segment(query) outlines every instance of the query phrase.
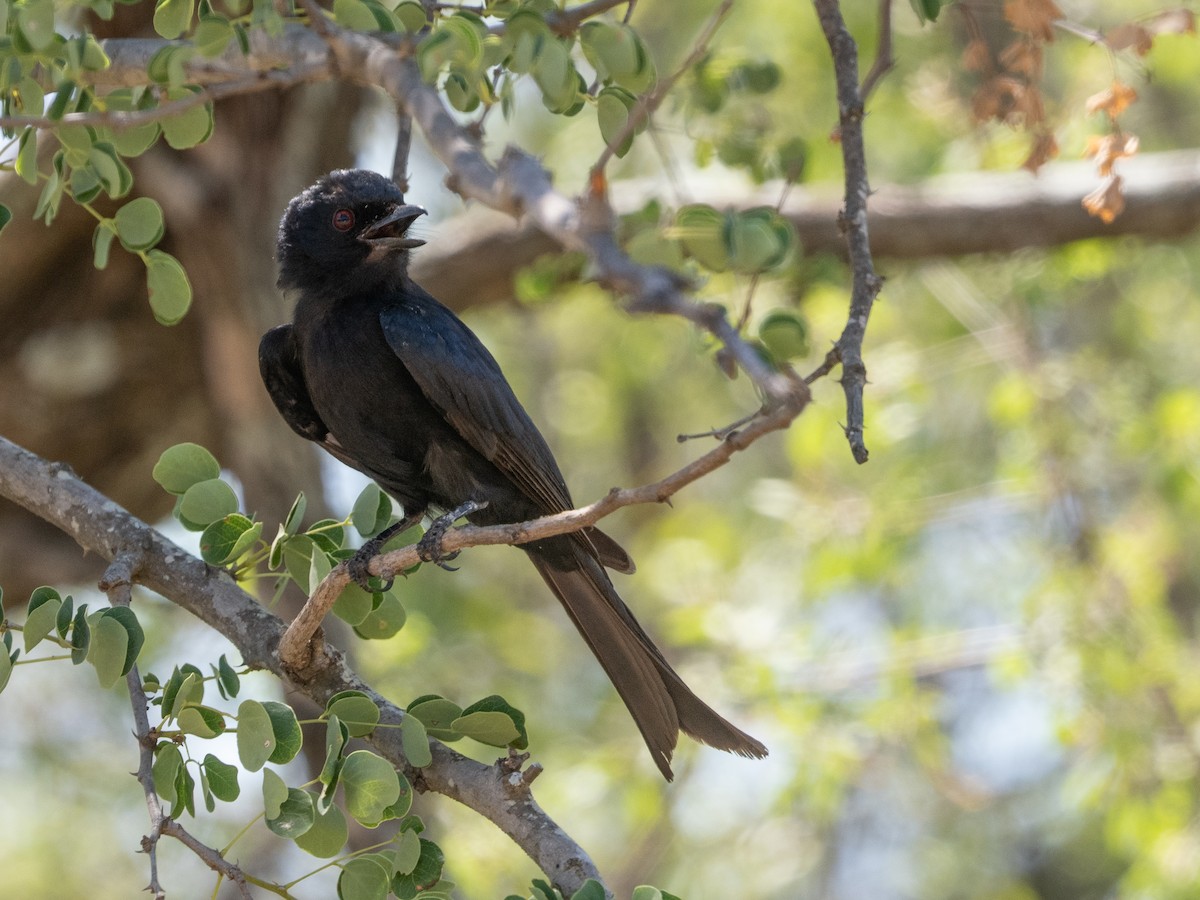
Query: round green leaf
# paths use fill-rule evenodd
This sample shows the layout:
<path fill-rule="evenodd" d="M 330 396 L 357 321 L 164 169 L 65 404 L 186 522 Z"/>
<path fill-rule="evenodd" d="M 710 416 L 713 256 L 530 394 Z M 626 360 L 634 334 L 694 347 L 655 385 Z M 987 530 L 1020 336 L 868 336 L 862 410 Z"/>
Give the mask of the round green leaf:
<path fill-rule="evenodd" d="M 344 864 L 337 883 L 338 900 L 385 900 L 389 890 L 390 872 L 376 857 L 359 857 Z"/>
<path fill-rule="evenodd" d="M 192 40 L 201 55 L 212 59 L 221 55 L 234 37 L 234 30 L 229 20 L 223 16 L 214 14 L 203 16 L 200 20 L 193 33 Z"/>
<path fill-rule="evenodd" d="M 0 692 L 2 692 L 10 679 L 13 665 L 6 647 L 0 647 Z"/>
<path fill-rule="evenodd" d="M 396 874 L 392 879 L 391 888 L 396 897 L 415 897 L 419 891 L 432 886 L 440 880 L 444 864 L 444 856 L 440 848 L 433 842 L 419 838 L 420 851 L 418 861 L 411 872 L 407 874 Z"/>
<path fill-rule="evenodd" d="M 153 19 L 154 30 L 165 39 L 172 40 L 181 36 L 188 27 L 192 18 L 194 10 L 194 0 L 159 0 L 155 8 Z"/>
<path fill-rule="evenodd" d="M 288 797 L 288 787 L 282 778 L 277 773 L 270 769 L 263 769 L 262 791 L 264 804 L 264 814 L 267 819 L 273 819 L 279 816 L 283 805 Z"/>
<path fill-rule="evenodd" d="M 176 258 L 160 250 L 154 249 L 147 253 L 147 283 L 151 308 L 156 318 L 161 324 L 168 325 L 176 324 L 187 312 L 192 300 L 192 289 L 185 271 Z"/>
<path fill-rule="evenodd" d="M 386 639 L 395 635 L 403 626 L 406 620 L 406 613 L 399 599 L 390 592 L 382 594 L 383 599 L 379 606 L 375 609 L 358 625 L 354 629 L 356 634 L 365 639 Z"/>
<path fill-rule="evenodd" d="M 91 642 L 88 658 L 95 668 L 98 680 L 102 688 L 110 688 L 120 680 L 124 663 L 129 646 L 129 634 L 115 618 L 101 615 L 91 625 Z"/>
<path fill-rule="evenodd" d="M 602 137 L 611 147 L 625 129 L 631 112 L 636 102 L 635 98 L 624 89 L 610 86 L 603 89 L 597 97 L 597 118 Z M 632 131 L 618 145 L 614 146 L 614 152 L 619 157 L 623 157 L 631 148 L 634 135 Z"/>
<path fill-rule="evenodd" d="M 411 874 L 419 862 L 421 849 L 419 836 L 416 830 L 410 828 L 404 830 L 394 839 L 393 862 L 394 873 L 405 875 Z"/>
<path fill-rule="evenodd" d="M 411 715 L 419 719 L 425 726 L 429 735 L 443 741 L 460 739 L 461 735 L 452 729 L 452 723 L 463 714 L 462 708 L 448 699 L 435 696 L 418 698 L 410 703 L 407 710 Z"/>
<path fill-rule="evenodd" d="M 123 205 L 114 216 L 118 236 L 123 246 L 131 252 L 146 250 L 158 243 L 165 231 L 162 208 L 157 201 L 149 197 L 139 197 Z"/>
<path fill-rule="evenodd" d="M 37 130 L 31 127 L 22 131 L 18 143 L 18 153 L 14 164 L 16 173 L 29 184 L 36 185 L 38 180 L 37 149 Z"/>
<path fill-rule="evenodd" d="M 152 768 L 152 775 L 156 792 L 166 801 L 171 804 L 175 804 L 177 797 L 176 786 L 178 774 L 183 766 L 183 760 L 180 748 L 171 741 L 164 741 L 159 743 L 155 750 L 155 756 Z"/>
<path fill-rule="evenodd" d="M 348 827 L 344 814 L 336 805 L 330 807 L 323 813 L 317 813 L 311 827 L 296 839 L 296 844 L 306 852 L 318 858 L 326 859 L 338 856 L 348 839 Z"/>
<path fill-rule="evenodd" d="M 117 236 L 111 219 L 106 219 L 98 224 L 93 234 L 93 246 L 94 256 L 93 260 L 95 268 L 99 270 L 106 268 L 113 239 Z"/>
<path fill-rule="evenodd" d="M 277 816 L 265 818 L 266 825 L 274 834 L 287 839 L 295 839 L 306 833 L 313 826 L 316 816 L 312 795 L 308 792 L 298 788 L 290 788 Z"/>
<path fill-rule="evenodd" d="M 237 717 L 237 741 L 239 760 L 247 770 L 252 772 L 260 770 L 276 749 L 276 741 L 270 717 L 263 704 L 253 700 L 244 700 L 239 707 Z"/>
<path fill-rule="evenodd" d="M 488 712 L 480 711 L 461 716 L 452 723 L 452 727 L 461 734 L 491 746 L 506 747 L 520 736 L 519 731 L 509 716 L 501 712 Z"/>
<path fill-rule="evenodd" d="M 62 606 L 62 600 L 55 595 L 29 610 L 24 627 L 24 649 L 27 654 L 55 629 L 59 612 Z M 0 654 L 7 655 L 6 651 L 0 649 Z"/>
<path fill-rule="evenodd" d="M 425 8 L 419 3 L 412 0 L 406 0 L 396 6 L 393 13 L 406 32 L 414 34 L 422 29 L 427 23 Z"/>
<path fill-rule="evenodd" d="M 205 529 L 200 538 L 201 557 L 210 564 L 219 565 L 232 561 L 241 553 L 236 549 L 243 544 L 242 535 L 255 530 L 255 524 L 247 517 L 238 513 L 230 513 L 220 520 L 212 523 Z M 258 523 L 257 530 L 261 535 L 261 523 Z"/>
<path fill-rule="evenodd" d="M 352 30 L 369 32 L 379 30 L 375 17 L 367 6 L 360 0 L 334 0 L 333 7 L 334 18 L 338 24 L 345 28 Z"/>
<path fill-rule="evenodd" d="M 187 442 L 172 446 L 163 452 L 152 470 L 152 478 L 169 493 L 181 495 L 195 484 L 217 478 L 220 473 L 220 466 L 215 457 L 205 448 L 195 443 Z"/>
<path fill-rule="evenodd" d="M 54 8 L 52 0 L 28 0 L 17 7 L 17 25 L 21 33 L 34 51 L 43 51 L 49 49 L 56 36 L 54 25 Z M 40 106 L 36 111 L 26 110 L 30 114 L 41 114 Z"/>
<path fill-rule="evenodd" d="M 160 126 L 167 142 L 173 149 L 188 149 L 206 141 L 211 135 L 213 127 L 212 103 L 204 103 L 191 106 L 183 111 L 161 121 Z M 173 87 L 168 92 L 168 100 L 178 100 L 183 99 L 199 90 L 186 87 Z"/>
<path fill-rule="evenodd" d="M 178 718 L 178 723 L 181 731 L 206 739 L 210 739 L 224 732 L 226 728 L 224 719 L 218 711 L 208 708 L 189 706 L 180 711 Z"/>
<path fill-rule="evenodd" d="M 240 788 L 238 782 L 238 770 L 236 766 L 225 763 L 210 753 L 205 756 L 202 764 L 213 795 L 225 802 L 231 802 L 237 799 L 240 793 Z"/>
<path fill-rule="evenodd" d="M 100 616 L 117 621 L 126 632 L 128 639 L 125 659 L 122 665 L 121 675 L 127 674 L 131 670 L 144 643 L 144 633 L 136 616 L 131 609 L 124 607 L 114 607 L 100 613 Z"/>
<path fill-rule="evenodd" d="M 789 231 L 777 228 L 777 216 L 772 209 L 748 211 L 735 216 L 732 228 L 727 232 L 730 266 L 736 271 L 746 273 L 759 272 L 777 265 L 782 262 L 790 248 Z"/>
<path fill-rule="evenodd" d="M 11 221 L 12 217 L 11 210 L 3 204 L 0 204 L 0 232 Z"/>
<path fill-rule="evenodd" d="M 238 505 L 236 494 L 228 484 L 219 478 L 213 478 L 192 485 L 184 492 L 180 508 L 180 515 L 190 522 L 206 526 L 237 511 Z"/>
<path fill-rule="evenodd" d="M 779 360 L 793 359 L 805 355 L 808 350 L 808 340 L 807 327 L 803 319 L 792 310 L 774 310 L 765 317 L 759 327 L 759 338 L 775 358 Z"/>
<path fill-rule="evenodd" d="M 335 716 L 346 726 L 351 737 L 361 737 L 371 733 L 381 717 L 379 709 L 369 697 L 359 692 L 344 692 L 331 700 L 326 709 L 326 715 Z"/>
<path fill-rule="evenodd" d="M 356 584 L 350 582 L 335 601 L 331 610 L 334 614 L 344 621 L 353 626 L 361 625 L 371 613 L 374 605 L 373 595 L 365 591 Z"/>
<path fill-rule="evenodd" d="M 340 779 L 345 793 L 346 810 L 354 818 L 366 827 L 376 827 L 384 818 L 384 811 L 401 797 L 401 785 L 396 771 L 387 761 L 370 751 L 358 750 L 348 755 L 342 767 Z"/>
<path fill-rule="evenodd" d="M 275 701 L 267 701 L 262 704 L 269 717 L 276 744 L 268 758 L 271 763 L 282 764 L 291 761 L 300 751 L 303 741 L 302 733 L 294 710 L 288 705 Z"/>
<path fill-rule="evenodd" d="M 413 714 L 403 716 L 400 727 L 403 751 L 410 764 L 418 768 L 429 766 L 432 762 L 432 755 L 427 731 L 423 722 Z"/>
<path fill-rule="evenodd" d="M 678 210 L 672 234 L 679 239 L 688 255 L 707 268 L 717 272 L 724 271 L 728 266 L 728 250 L 725 233 L 729 223 L 729 218 L 708 205 L 697 204 L 682 207 Z"/>

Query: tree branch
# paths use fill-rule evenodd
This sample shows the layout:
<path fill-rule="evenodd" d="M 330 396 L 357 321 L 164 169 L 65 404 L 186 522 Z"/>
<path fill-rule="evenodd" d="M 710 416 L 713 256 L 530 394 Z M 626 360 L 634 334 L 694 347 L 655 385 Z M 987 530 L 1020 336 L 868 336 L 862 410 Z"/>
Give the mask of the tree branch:
<path fill-rule="evenodd" d="M 853 275 L 850 309 L 847 324 L 835 346 L 842 368 L 842 383 L 847 405 L 847 422 L 844 428 L 854 458 L 860 464 L 867 461 L 868 453 L 864 440 L 863 388 L 866 382 L 866 368 L 862 358 L 862 344 L 871 309 L 882 284 L 874 270 L 868 233 L 867 200 L 870 190 L 867 173 L 862 124 L 864 112 L 858 77 L 857 47 L 842 17 L 838 0 L 815 0 L 815 6 L 833 58 L 839 106 L 839 133 L 845 172 L 844 206 L 839 221 L 844 231 Z"/>
<path fill-rule="evenodd" d="M 504 544 L 521 544 L 579 530 L 592 525 L 618 509 L 631 505 L 664 502 L 683 488 L 727 463 L 736 452 L 743 450 L 768 433 L 787 428 L 809 402 L 807 386 L 797 381 L 800 389 L 798 400 L 762 411 L 740 430 L 721 433 L 721 441 L 716 447 L 684 467 L 659 481 L 634 488 L 611 490 L 607 495 L 587 506 L 526 522 L 482 527 L 469 525 L 448 530 L 441 543 L 442 551 L 450 553 L 473 546 Z M 301 611 L 289 626 L 279 645 L 279 656 L 288 667 L 298 670 L 305 669 L 312 654 L 320 652 L 319 642 L 314 643 L 320 624 L 351 579 L 348 564 L 344 562 L 335 567 L 317 587 Z M 371 573 L 386 579 L 392 578 L 420 562 L 417 545 L 413 544 L 372 558 L 368 568 Z"/>
<path fill-rule="evenodd" d="M 556 886 L 568 896 L 590 878 L 599 879 L 599 873 L 587 853 L 538 806 L 525 779 L 506 762 L 488 767 L 465 757 L 438 742 L 432 741 L 433 763 L 420 771 L 408 764 L 402 750 L 398 724 L 405 713 L 350 671 L 342 653 L 326 644 L 303 673 L 292 673 L 282 665 L 276 653 L 285 625 L 223 573 L 204 564 L 79 479 L 66 465 L 51 463 L 0 437 L 0 495 L 35 513 L 74 539 L 82 548 L 110 561 L 130 552 L 141 558 L 135 580 L 170 600 L 228 638 L 236 646 L 247 666 L 271 671 L 283 680 L 288 690 L 300 692 L 322 707 L 332 695 L 344 690 L 362 690 L 380 707 L 382 725 L 368 739 L 380 754 L 405 772 L 414 783 L 458 801 L 489 819 L 522 848 Z M 162 832 L 177 836 L 169 824 Z"/>

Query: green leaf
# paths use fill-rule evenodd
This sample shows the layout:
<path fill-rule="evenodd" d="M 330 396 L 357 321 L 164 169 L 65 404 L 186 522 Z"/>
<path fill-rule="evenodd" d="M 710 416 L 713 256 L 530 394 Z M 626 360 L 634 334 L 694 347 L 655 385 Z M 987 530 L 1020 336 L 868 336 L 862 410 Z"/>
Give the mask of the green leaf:
<path fill-rule="evenodd" d="M 338 597 L 331 609 L 334 614 L 344 621 L 353 626 L 361 625 L 374 609 L 374 595 L 365 591 L 353 582 L 346 586 Z"/>
<path fill-rule="evenodd" d="M 131 252 L 147 250 L 159 242 L 165 231 L 162 208 L 157 201 L 149 197 L 139 197 L 122 206 L 115 215 L 115 224 L 118 236 L 123 246 Z"/>
<path fill-rule="evenodd" d="M 150 305 L 156 320 L 165 325 L 173 325 L 180 321 L 189 309 L 192 299 L 192 289 L 185 270 L 174 256 L 154 248 L 147 253 L 147 282 Z"/>
<path fill-rule="evenodd" d="M 570 900 L 607 900 L 607 896 L 604 888 L 598 881 L 589 878 L 579 889 L 572 894 Z"/>
<path fill-rule="evenodd" d="M 294 710 L 288 705 L 275 701 L 267 701 L 262 704 L 269 718 L 276 745 L 268 758 L 271 763 L 282 764 L 291 761 L 300 751 L 303 741 L 302 733 Z"/>
<path fill-rule="evenodd" d="M 297 846 L 314 857 L 326 859 L 335 857 L 340 853 L 348 838 L 348 827 L 344 814 L 337 806 L 331 806 L 323 812 L 317 812 L 311 827 L 296 839 Z"/>
<path fill-rule="evenodd" d="M 804 356 L 809 351 L 807 325 L 801 316 L 793 310 L 777 309 L 769 313 L 759 325 L 759 338 L 776 360 L 786 360 Z"/>
<path fill-rule="evenodd" d="M 393 14 L 407 33 L 414 34 L 424 28 L 428 21 L 424 7 L 419 3 L 412 0 L 406 0 L 395 7 Z"/>
<path fill-rule="evenodd" d="M 307 501 L 303 491 L 297 495 L 284 521 L 283 528 L 289 534 L 295 534 L 299 528 L 306 510 Z"/>
<path fill-rule="evenodd" d="M 512 706 L 500 695 L 490 695 L 465 708 L 460 718 L 451 724 L 452 729 L 486 743 L 491 743 L 471 731 L 465 730 L 459 724 L 464 719 L 471 719 L 468 728 L 488 735 L 494 729 L 496 734 L 506 731 L 506 726 L 497 719 L 491 718 L 492 713 L 505 716 L 518 733 L 516 738 L 494 746 L 505 746 L 509 744 L 523 750 L 528 744 L 524 713 Z M 472 718 L 482 713 L 488 714 L 488 718 Z"/>
<path fill-rule="evenodd" d="M 519 738 L 520 733 L 510 717 L 500 712 L 475 712 L 456 719 L 453 724 L 453 728 L 462 735 L 492 746 L 506 747 Z"/>
<path fill-rule="evenodd" d="M 288 787 L 282 778 L 275 771 L 268 769 L 263 770 L 262 790 L 264 803 L 264 814 L 267 819 L 272 819 L 279 816 L 283 805 L 288 798 Z"/>
<path fill-rule="evenodd" d="M 27 653 L 54 630 L 62 604 L 62 598 L 57 590 L 49 586 L 41 586 L 34 590 L 27 605 L 26 622 L 24 628 L 24 648 Z"/>
<path fill-rule="evenodd" d="M 240 794 L 240 788 L 238 782 L 238 770 L 236 766 L 225 763 L 210 753 L 205 756 L 202 765 L 212 791 L 216 798 L 226 802 L 231 802 L 237 799 Z"/>
<path fill-rule="evenodd" d="M 236 697 L 240 689 L 240 678 L 237 673 L 228 661 L 223 653 L 219 659 L 218 668 L 218 676 L 219 682 L 226 696 L 230 698 Z"/>
<path fill-rule="evenodd" d="M 114 607 L 99 614 L 103 617 L 114 619 L 126 630 L 128 638 L 126 657 L 123 663 L 121 674 L 127 674 L 132 668 L 144 643 L 144 632 L 134 612 L 126 607 Z"/>
<path fill-rule="evenodd" d="M 355 500 L 351 515 L 351 525 L 365 538 L 371 538 L 381 530 L 380 517 L 381 500 L 384 496 L 383 491 L 372 481 L 366 485 Z M 390 500 L 387 506 L 390 513 Z"/>
<path fill-rule="evenodd" d="M 0 232 L 2 232 L 4 227 L 11 221 L 12 217 L 11 211 L 5 204 L 0 204 Z"/>
<path fill-rule="evenodd" d="M 48 50 L 56 39 L 54 24 L 54 8 L 52 0 L 27 0 L 17 7 L 17 27 L 32 49 L 39 52 Z M 35 112 L 40 115 L 41 107 Z"/>
<path fill-rule="evenodd" d="M 642 63 L 636 33 L 627 25 L 620 23 L 610 23 L 591 21 L 581 27 L 579 35 L 580 44 L 585 56 L 593 66 L 602 80 L 632 76 L 638 72 Z"/>
<path fill-rule="evenodd" d="M 423 722 L 413 714 L 403 716 L 400 726 L 403 752 L 410 764 L 417 768 L 428 767 L 432 762 L 432 755 L 427 731 Z"/>
<path fill-rule="evenodd" d="M 312 795 L 307 791 L 297 788 L 290 788 L 277 816 L 266 818 L 265 822 L 269 830 L 281 837 L 294 840 L 307 832 L 314 823 L 316 816 Z"/>
<path fill-rule="evenodd" d="M 194 105 L 159 122 L 163 135 L 169 145 L 174 149 L 188 149 L 206 141 L 211 136 L 213 128 L 213 117 L 211 102 Z M 172 87 L 166 96 L 169 101 L 186 99 L 189 95 L 199 92 L 201 88 L 190 86 Z"/>
<path fill-rule="evenodd" d="M 178 798 L 176 787 L 179 772 L 183 766 L 183 758 L 179 747 L 170 741 L 160 741 L 155 750 L 155 756 L 152 768 L 152 775 L 156 792 L 169 804 L 174 804 Z"/>
<path fill-rule="evenodd" d="M 119 621 L 110 616 L 100 615 L 91 623 L 91 643 L 88 658 L 95 668 L 99 684 L 104 688 L 110 688 L 121 679 L 123 667 L 129 647 L 129 634 Z"/>
<path fill-rule="evenodd" d="M 193 484 L 217 478 L 220 473 L 220 466 L 215 457 L 205 448 L 195 443 L 182 443 L 173 446 L 164 451 L 152 471 L 152 478 L 169 493 L 183 495 Z"/>
<path fill-rule="evenodd" d="M 695 204 L 682 207 L 678 210 L 671 235 L 680 241 L 688 255 L 707 268 L 716 272 L 724 271 L 729 265 L 726 232 L 731 225 L 731 218 L 706 205 Z"/>
<path fill-rule="evenodd" d="M 392 637 L 402 628 L 406 620 L 406 613 L 398 597 L 389 591 L 382 595 L 382 602 L 353 630 L 361 637 L 369 640 L 386 639 Z"/>
<path fill-rule="evenodd" d="M 452 723 L 461 716 L 463 711 L 461 707 L 449 700 L 435 695 L 429 695 L 415 699 L 410 703 L 406 711 L 421 721 L 425 726 L 430 736 L 444 741 L 457 739 L 462 736 L 452 729 Z"/>
<path fill-rule="evenodd" d="M 917 16 L 921 24 L 936 21 L 942 6 L 942 0 L 910 0 L 910 4 Z"/>
<path fill-rule="evenodd" d="M 93 260 L 95 268 L 99 270 L 106 268 L 112 243 L 116 235 L 115 228 L 111 219 L 105 219 L 98 224 L 93 234 Z"/>
<path fill-rule="evenodd" d="M 342 767 L 340 780 L 344 791 L 346 810 L 352 817 L 367 827 L 374 827 L 384 820 L 384 811 L 401 797 L 401 787 L 398 775 L 390 763 L 370 751 L 358 750 L 348 755 Z"/>
<path fill-rule="evenodd" d="M 274 752 L 277 743 L 272 725 L 271 718 L 263 704 L 253 700 L 244 700 L 238 708 L 237 743 L 240 763 L 249 771 L 254 772 L 260 770 Z"/>
<path fill-rule="evenodd" d="M 362 737 L 372 732 L 380 717 L 379 709 L 367 695 L 357 691 L 343 691 L 331 698 L 326 708 L 326 716 L 336 716 L 347 728 L 351 737 Z"/>
<path fill-rule="evenodd" d="M 375 16 L 361 0 L 334 0 L 333 7 L 334 18 L 339 25 L 350 30 L 369 32 L 379 30 Z"/>
<path fill-rule="evenodd" d="M 417 864 L 409 874 L 397 874 L 392 878 L 391 891 L 402 900 L 416 897 L 417 893 L 426 888 L 431 887 L 440 880 L 444 864 L 444 856 L 440 848 L 432 842 L 423 838 L 419 839 L 420 851 Z"/>
<path fill-rule="evenodd" d="M 629 133 L 618 146 L 613 144 L 625 128 L 636 101 L 632 94 L 619 87 L 609 86 L 600 91 L 596 102 L 598 123 L 602 137 L 607 145 L 613 146 L 615 156 L 622 157 L 627 154 L 632 145 L 635 131 L 640 131 L 643 123 Z"/>
<path fill-rule="evenodd" d="M 231 513 L 210 524 L 201 535 L 200 542 L 201 558 L 210 565 L 221 565 L 236 559 L 261 535 L 262 524 L 253 522 L 247 517 L 238 513 Z M 248 542 L 241 539 L 248 533 L 254 533 Z"/>
<path fill-rule="evenodd" d="M 790 225 L 774 210 L 767 206 L 738 213 L 734 218 L 732 228 L 727 231 L 728 250 L 730 267 L 736 271 L 746 273 L 759 272 L 779 265 L 786 257 L 794 241 Z"/>
<path fill-rule="evenodd" d="M 173 40 L 179 37 L 186 31 L 191 21 L 194 11 L 194 0 L 159 0 L 155 8 L 153 19 L 154 30 L 160 35 L 168 40 Z"/>
<path fill-rule="evenodd" d="M 127 157 L 135 157 L 146 151 L 154 144 L 161 132 L 160 126 L 156 121 L 131 127 L 101 129 L 104 140 L 112 145 L 118 154 Z M 148 92 L 142 95 L 142 99 L 136 103 L 132 89 L 122 88 L 110 93 L 104 97 L 104 102 L 108 110 L 116 112 L 132 112 L 142 108 L 148 108 L 154 105 L 153 95 Z"/>
<path fill-rule="evenodd" d="M 229 20 L 223 16 L 217 15 L 204 15 L 200 20 L 192 35 L 192 39 L 200 54 L 209 58 L 214 58 L 221 55 L 234 37 L 234 29 Z"/>
<path fill-rule="evenodd" d="M 204 682 L 201 673 L 192 664 L 187 664 L 175 671 L 164 690 L 163 711 L 165 716 L 176 717 L 186 708 L 203 702 Z"/>
<path fill-rule="evenodd" d="M 411 829 L 405 829 L 394 838 L 393 863 L 393 870 L 395 874 L 410 875 L 416 867 L 420 859 L 421 847 L 418 833 Z"/>
<path fill-rule="evenodd" d="M 11 676 L 13 664 L 8 652 L 6 648 L 0 648 L 0 694 L 4 690 Z"/>
<path fill-rule="evenodd" d="M 179 729 L 185 733 L 191 734 L 204 739 L 210 739 L 217 736 L 226 730 L 226 724 L 222 715 L 215 710 L 205 707 L 188 706 L 179 712 L 178 719 Z"/>
<path fill-rule="evenodd" d="M 340 778 L 340 773 L 344 760 L 342 754 L 349 739 L 348 731 L 337 716 L 331 716 L 327 724 L 325 748 L 326 752 L 325 760 L 317 780 L 324 786 L 317 803 L 318 812 L 322 812 L 331 805 L 333 794 Z"/>
<path fill-rule="evenodd" d="M 236 512 L 238 507 L 237 497 L 231 486 L 219 478 L 213 478 L 192 485 L 184 492 L 180 508 L 180 515 L 188 521 L 206 526 Z"/>
<path fill-rule="evenodd" d="M 67 595 L 63 600 L 56 618 L 55 629 L 59 637 L 65 639 L 69 631 L 74 613 L 74 602 L 71 595 Z M 0 593 L 0 601 L 2 601 L 2 593 Z"/>
<path fill-rule="evenodd" d="M 97 174 L 91 168 L 74 168 L 71 173 L 69 182 L 71 194 L 77 203 L 84 204 L 89 203 L 98 196 L 103 186 Z"/>
<path fill-rule="evenodd" d="M 338 900 L 385 900 L 388 894 L 390 874 L 387 868 L 374 856 L 354 858 L 343 865 L 337 884 Z"/>
<path fill-rule="evenodd" d="M 18 143 L 18 153 L 14 164 L 16 173 L 24 180 L 31 185 L 36 185 L 38 180 L 37 149 L 37 130 L 31 127 L 22 131 Z"/>
<path fill-rule="evenodd" d="M 76 612 L 72 625 L 71 640 L 73 648 L 71 654 L 73 665 L 81 665 L 86 659 L 90 649 L 91 637 L 91 631 L 87 616 L 87 604 L 82 604 Z"/>

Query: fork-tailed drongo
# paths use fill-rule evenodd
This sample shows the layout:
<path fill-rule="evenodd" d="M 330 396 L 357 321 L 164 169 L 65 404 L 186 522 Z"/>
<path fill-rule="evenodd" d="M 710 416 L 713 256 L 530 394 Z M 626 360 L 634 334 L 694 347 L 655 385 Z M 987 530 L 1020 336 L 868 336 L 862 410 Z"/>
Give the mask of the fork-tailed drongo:
<path fill-rule="evenodd" d="M 293 323 L 269 330 L 260 343 L 260 372 L 274 403 L 293 430 L 378 482 L 411 516 L 429 509 L 450 511 L 469 501 L 485 505 L 467 516 L 477 525 L 520 522 L 572 508 L 570 494 L 549 447 L 513 392 L 493 357 L 466 325 L 407 276 L 408 251 L 424 242 L 407 236 L 410 225 L 425 210 L 406 204 L 399 189 L 386 178 L 361 169 L 331 172 L 291 201 L 281 223 L 278 241 L 279 285 L 297 301 Z M 664 777 L 671 779 L 670 761 L 680 730 L 707 745 L 759 758 L 768 752 L 760 742 L 733 726 L 697 697 L 679 677 L 618 595 L 604 568 L 632 572 L 633 564 L 618 544 L 597 529 L 591 529 L 521 545 L 596 656 L 631 713 Z"/>

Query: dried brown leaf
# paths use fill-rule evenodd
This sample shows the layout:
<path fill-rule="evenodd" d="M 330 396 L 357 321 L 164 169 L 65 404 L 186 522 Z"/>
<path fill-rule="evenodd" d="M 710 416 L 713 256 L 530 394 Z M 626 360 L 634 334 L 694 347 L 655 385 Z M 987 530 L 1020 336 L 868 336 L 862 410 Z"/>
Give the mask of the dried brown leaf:
<path fill-rule="evenodd" d="M 962 66 L 969 71 L 987 71 L 990 67 L 990 56 L 988 47 L 985 41 L 975 38 L 968 42 L 962 53 Z"/>
<path fill-rule="evenodd" d="M 1022 168 L 1036 174 L 1043 165 L 1058 155 L 1059 149 L 1054 135 L 1048 131 L 1043 131 L 1035 134 L 1030 151 L 1026 159 L 1022 164 Z"/>
<path fill-rule="evenodd" d="M 1115 80 L 1110 88 L 1094 95 L 1086 100 L 1086 109 L 1088 114 L 1092 114 L 1098 111 L 1105 111 L 1109 117 L 1115 119 L 1137 99 L 1137 92 L 1128 85 Z"/>
<path fill-rule="evenodd" d="M 1063 18 L 1063 13 L 1052 0 L 1006 0 L 1004 11 L 1005 17 L 1015 29 L 1043 42 L 1052 42 L 1054 37 L 1053 26 L 1054 21 Z"/>
<path fill-rule="evenodd" d="M 1144 26 L 1134 23 L 1127 23 L 1109 30 L 1105 35 L 1104 41 L 1107 46 L 1114 51 L 1119 51 L 1132 47 L 1139 56 L 1144 56 L 1150 51 L 1153 41 L 1153 36 Z"/>
<path fill-rule="evenodd" d="M 1013 73 L 1025 75 L 1032 80 L 1038 79 L 1042 73 L 1043 61 L 1042 45 L 1025 37 L 1015 41 L 1001 52 L 999 60 L 1006 70 Z"/>
<path fill-rule="evenodd" d="M 1163 11 L 1146 22 L 1145 26 L 1147 30 L 1154 34 L 1196 34 L 1196 15 L 1191 9 L 1172 9 Z"/>
<path fill-rule="evenodd" d="M 1089 137 L 1083 156 L 1096 159 L 1098 173 L 1102 176 L 1106 177 L 1112 174 L 1115 163 L 1120 159 L 1130 157 L 1136 154 L 1139 146 L 1138 136 L 1128 133 L 1119 132 Z"/>
<path fill-rule="evenodd" d="M 1125 209 L 1125 201 L 1122 188 L 1123 184 L 1121 177 L 1117 175 L 1112 175 L 1107 178 L 1092 192 L 1082 199 L 1082 205 L 1089 214 L 1099 219 L 1106 224 L 1110 224 Z"/>

